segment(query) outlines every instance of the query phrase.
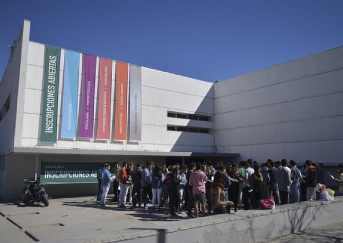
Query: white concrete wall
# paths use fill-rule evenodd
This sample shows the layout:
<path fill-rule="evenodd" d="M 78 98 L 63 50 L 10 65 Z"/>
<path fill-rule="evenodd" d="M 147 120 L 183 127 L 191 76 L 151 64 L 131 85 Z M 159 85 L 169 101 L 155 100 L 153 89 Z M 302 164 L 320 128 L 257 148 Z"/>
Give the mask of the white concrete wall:
<path fill-rule="evenodd" d="M 306 159 L 310 159 L 314 162 L 320 162 L 333 164 L 342 162 L 343 158 L 343 110 L 342 106 L 343 100 L 343 47 L 340 47 L 286 63 L 220 82 L 214 84 L 215 106 L 215 146 L 217 152 L 235 152 L 240 153 L 242 159 L 251 158 L 261 163 L 270 158 L 275 160 L 292 159 L 302 164 Z"/>
<path fill-rule="evenodd" d="M 167 111 L 169 111 L 212 116 L 213 110 L 213 94 L 212 83 L 205 82 L 172 74 L 146 68 L 142 68 L 142 141 L 138 143 L 126 142 L 102 141 L 68 140 L 58 139 L 58 142 L 52 146 L 56 148 L 71 148 L 108 150 L 141 151 L 161 151 L 165 152 L 174 151 L 181 152 L 185 151 L 200 152 L 214 152 L 214 133 L 209 134 L 185 133 L 175 131 L 167 131 L 167 125 L 186 125 L 213 129 L 213 122 L 199 121 L 193 121 L 185 119 L 171 118 L 167 118 Z M 30 41 L 29 46 L 25 94 L 25 101 L 23 119 L 24 127 L 21 140 L 23 147 L 41 147 L 47 146 L 39 144 L 41 118 L 42 112 L 43 71 L 44 61 L 44 45 Z M 60 75 L 58 125 L 58 134 L 60 134 L 61 108 L 63 93 L 64 50 L 62 49 L 61 56 Z M 115 103 L 115 97 L 114 93 L 115 81 L 115 61 L 113 66 L 112 93 L 112 107 Z M 80 64 L 79 101 L 81 98 L 81 81 L 82 59 Z M 95 124 L 97 124 L 97 102 L 95 102 Z M 95 99 L 98 100 L 96 88 L 95 94 Z M 112 129 L 114 121 L 112 113 Z M 98 83 L 96 80 L 96 87 Z"/>

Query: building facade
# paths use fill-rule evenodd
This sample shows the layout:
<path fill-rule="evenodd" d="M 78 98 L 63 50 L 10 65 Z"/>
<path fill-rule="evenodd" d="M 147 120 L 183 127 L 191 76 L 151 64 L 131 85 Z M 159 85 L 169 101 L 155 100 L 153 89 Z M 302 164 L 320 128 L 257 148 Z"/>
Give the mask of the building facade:
<path fill-rule="evenodd" d="M 119 161 L 140 162 L 151 160 L 160 163 L 186 163 L 190 161 L 221 160 L 225 162 L 236 162 L 250 158 L 263 164 L 268 158 L 275 160 L 292 159 L 301 164 L 308 158 L 317 163 L 323 163 L 330 167 L 342 162 L 343 133 L 341 128 L 343 111 L 340 104 L 343 99 L 343 47 L 338 48 L 220 82 L 211 83 L 120 62 L 38 43 L 29 40 L 30 22 L 25 20 L 23 26 L 13 46 L 10 58 L 0 84 L 0 157 L 1 161 L 0 180 L 0 198 L 7 200 L 20 197 L 24 178 L 44 176 L 43 167 L 48 164 L 58 166 L 71 164 L 81 170 L 88 164 Z M 92 194 L 96 193 L 96 179 L 83 183 L 47 183 L 46 187 L 50 196 L 66 196 Z"/>

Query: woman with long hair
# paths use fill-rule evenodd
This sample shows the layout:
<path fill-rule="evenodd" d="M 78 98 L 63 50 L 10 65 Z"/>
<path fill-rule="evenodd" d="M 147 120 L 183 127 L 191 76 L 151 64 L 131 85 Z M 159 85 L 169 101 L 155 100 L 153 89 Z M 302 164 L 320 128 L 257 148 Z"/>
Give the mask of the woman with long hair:
<path fill-rule="evenodd" d="M 156 200 L 157 198 L 158 210 L 160 210 L 161 203 L 162 187 L 162 169 L 158 163 L 154 168 L 152 174 L 152 193 L 153 195 L 152 200 L 153 206 L 153 210 L 155 210 L 155 206 Z"/>
<path fill-rule="evenodd" d="M 255 165 L 254 168 L 254 174 L 252 175 L 253 179 L 252 178 L 253 184 L 253 208 L 255 208 L 255 209 L 260 207 L 259 202 L 262 199 L 267 199 L 267 195 L 266 193 L 265 186 L 261 172 L 261 168 L 259 165 Z"/>
<path fill-rule="evenodd" d="M 211 186 L 211 192 L 212 200 L 214 204 L 214 213 L 217 214 L 226 214 L 227 210 L 226 206 L 229 205 L 233 205 L 232 201 L 225 201 L 224 198 L 224 189 L 223 191 L 225 179 L 225 175 L 222 171 L 217 171 L 214 176 L 214 179 Z"/>
<path fill-rule="evenodd" d="M 168 187 L 168 192 L 170 200 L 169 202 L 170 208 L 170 212 L 171 216 L 177 216 L 176 212 L 175 214 L 175 209 L 177 206 L 177 186 L 180 182 L 181 180 L 178 179 L 177 176 L 179 172 L 179 168 L 178 167 L 174 167 L 171 173 L 168 174 L 166 178 L 167 183 Z"/>

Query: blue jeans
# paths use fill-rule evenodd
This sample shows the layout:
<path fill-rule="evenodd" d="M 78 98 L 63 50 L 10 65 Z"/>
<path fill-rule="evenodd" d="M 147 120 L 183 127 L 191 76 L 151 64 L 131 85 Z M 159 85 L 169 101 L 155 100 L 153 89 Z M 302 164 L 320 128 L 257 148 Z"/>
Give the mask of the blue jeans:
<path fill-rule="evenodd" d="M 126 184 L 121 183 L 119 184 L 120 186 L 120 193 L 118 203 L 118 205 L 125 205 L 126 199 L 125 201 L 126 191 L 126 186 L 127 188 Z"/>
<path fill-rule="evenodd" d="M 110 188 L 106 186 L 102 186 L 102 192 L 101 201 L 101 205 L 105 205 L 106 199 L 109 189 Z"/>
<path fill-rule="evenodd" d="M 299 190 L 300 184 L 298 183 L 294 183 L 290 185 L 289 198 L 289 202 L 291 203 L 295 203 L 300 201 L 300 194 Z"/>
<path fill-rule="evenodd" d="M 214 213 L 217 214 L 226 214 L 228 212 L 226 206 L 222 207 L 214 207 Z"/>

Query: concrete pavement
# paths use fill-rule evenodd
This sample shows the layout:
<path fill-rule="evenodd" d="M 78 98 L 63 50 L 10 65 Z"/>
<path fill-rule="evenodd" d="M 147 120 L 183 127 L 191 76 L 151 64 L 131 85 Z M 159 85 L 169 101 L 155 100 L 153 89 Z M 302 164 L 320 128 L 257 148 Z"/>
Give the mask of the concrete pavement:
<path fill-rule="evenodd" d="M 246 222 L 252 218 L 257 220 L 257 226 L 262 224 L 263 217 L 270 215 L 275 218 L 279 214 L 288 213 L 295 207 L 299 209 L 309 206 L 304 204 L 277 207 L 274 211 L 262 210 L 241 211 L 231 215 L 217 215 L 196 219 L 187 219 L 185 214 L 175 218 L 167 214 L 168 210 L 156 211 L 139 209 L 135 210 L 117 208 L 117 203 L 110 203 L 109 207 L 103 208 L 95 204 L 94 198 L 88 197 L 79 197 L 77 198 L 51 199 L 49 207 L 36 204 L 28 206 L 22 203 L 0 203 L 0 243 L 15 242 L 40 242 L 53 243 L 57 242 L 76 243 L 86 242 L 88 243 L 125 241 L 130 242 L 166 242 L 169 238 L 165 235 L 180 234 L 192 232 L 194 238 L 189 238 L 188 242 L 223 242 L 223 238 L 209 238 L 204 240 L 203 236 L 199 235 L 199 230 L 209 236 L 215 232 L 221 234 L 225 233 L 229 236 L 234 236 L 226 228 L 225 224 L 236 225 L 235 228 L 240 235 L 243 231 L 239 232 L 239 221 Z M 237 235 L 235 239 L 225 238 L 228 242 L 247 242 L 243 236 Z M 326 208 L 325 203 L 309 202 L 310 207 L 322 207 Z M 272 238 L 276 241 L 268 240 L 268 242 L 290 242 L 288 238 Z M 324 234 L 329 231 L 325 229 L 320 234 L 325 238 L 329 238 Z M 301 233 L 285 236 L 288 237 L 300 237 Z M 340 199 L 337 203 L 328 205 L 339 206 L 343 199 Z M 206 230 L 206 227 L 212 227 L 211 232 Z M 309 233 L 304 232 L 305 236 L 309 238 Z M 343 223 L 333 227 L 342 227 Z M 343 234 L 337 234 L 339 240 Z M 310 241 L 314 242 L 326 242 L 324 241 Z M 317 240 L 313 236 L 311 240 Z M 244 230 L 255 230 L 245 228 Z M 300 242 L 297 240 L 291 242 Z"/>

